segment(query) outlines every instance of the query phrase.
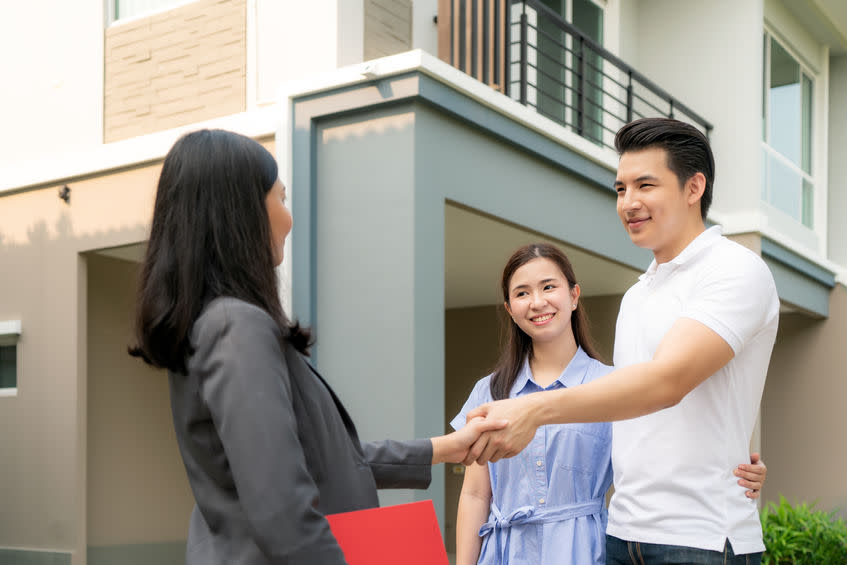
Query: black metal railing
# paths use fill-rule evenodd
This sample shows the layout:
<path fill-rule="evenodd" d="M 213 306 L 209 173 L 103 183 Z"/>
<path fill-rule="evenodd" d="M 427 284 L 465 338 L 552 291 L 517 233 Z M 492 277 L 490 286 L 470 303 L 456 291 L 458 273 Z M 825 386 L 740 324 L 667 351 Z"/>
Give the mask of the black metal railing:
<path fill-rule="evenodd" d="M 667 116 L 689 122 L 708 135 L 712 128 L 710 123 L 553 11 L 539 0 L 473 0 L 439 0 L 439 56 L 456 66 L 598 145 L 612 148 L 614 135 L 621 126 L 639 117 Z"/>
<path fill-rule="evenodd" d="M 621 126 L 639 117 L 666 116 L 692 123 L 708 135 L 712 128 L 710 123 L 616 56 L 605 49 L 580 30 L 562 19 L 539 0 L 514 0 L 511 4 L 520 8 L 520 13 L 510 26 L 510 53 L 518 55 L 510 58 L 510 81 L 505 93 L 599 145 L 613 147 L 614 135 Z"/>

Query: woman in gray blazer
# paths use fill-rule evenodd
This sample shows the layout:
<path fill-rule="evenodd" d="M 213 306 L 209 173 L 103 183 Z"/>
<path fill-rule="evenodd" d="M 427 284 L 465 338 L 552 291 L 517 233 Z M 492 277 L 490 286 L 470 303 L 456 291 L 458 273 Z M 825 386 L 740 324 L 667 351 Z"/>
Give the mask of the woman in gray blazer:
<path fill-rule="evenodd" d="M 182 136 L 166 156 L 159 180 L 149 243 L 142 268 L 136 313 L 136 344 L 129 352 L 155 367 L 168 369 L 173 418 L 177 439 L 196 503 L 190 519 L 186 563 L 191 564 L 339 564 L 346 563 L 324 515 L 378 506 L 376 488 L 427 488 L 433 463 L 472 461 L 468 449 L 481 432 L 501 427 L 505 423 L 477 420 L 459 432 L 426 440 L 360 443 L 353 422 L 329 386 L 305 359 L 311 342 L 309 331 L 288 320 L 279 301 L 275 267 L 281 263 L 284 243 L 292 223 L 275 160 L 260 144 L 246 137 L 221 130 L 203 130 Z"/>

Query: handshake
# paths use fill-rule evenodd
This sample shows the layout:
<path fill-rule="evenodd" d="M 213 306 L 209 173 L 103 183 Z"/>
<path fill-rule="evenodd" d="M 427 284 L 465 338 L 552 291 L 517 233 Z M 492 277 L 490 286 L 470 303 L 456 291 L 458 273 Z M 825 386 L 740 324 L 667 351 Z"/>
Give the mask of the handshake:
<path fill-rule="evenodd" d="M 471 464 L 475 462 L 482 464 L 490 461 L 495 462 L 502 458 L 515 456 L 530 442 L 538 426 L 525 417 L 520 417 L 527 413 L 523 405 L 528 397 L 486 403 L 468 413 L 466 425 L 458 431 L 431 439 L 433 446 L 432 464 L 444 462 Z"/>

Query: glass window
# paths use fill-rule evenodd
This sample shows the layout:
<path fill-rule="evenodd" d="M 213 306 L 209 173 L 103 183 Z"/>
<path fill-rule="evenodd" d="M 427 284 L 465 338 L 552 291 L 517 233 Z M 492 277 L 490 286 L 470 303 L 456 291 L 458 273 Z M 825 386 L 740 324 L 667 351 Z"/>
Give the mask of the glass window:
<path fill-rule="evenodd" d="M 813 81 L 810 75 L 792 55 L 775 38 L 765 35 L 764 96 L 764 143 L 763 147 L 764 171 L 763 198 L 772 205 L 807 226 L 812 228 L 813 220 L 814 180 L 812 176 L 812 129 Z"/>
<path fill-rule="evenodd" d="M 17 387 L 17 375 L 16 346 L 11 345 L 7 346 L 0 346 L 0 389 Z"/>
<path fill-rule="evenodd" d="M 584 54 L 584 70 L 583 91 L 584 95 L 583 108 L 584 115 L 583 126 L 583 135 L 599 144 L 602 139 L 602 59 L 596 52 L 585 49 Z M 603 29 L 603 12 L 601 8 L 589 0 L 573 0 L 573 24 L 597 44 L 602 45 Z"/>
<path fill-rule="evenodd" d="M 537 108 L 540 113 L 576 130 L 581 127 L 581 135 L 598 144 L 602 142 L 603 97 L 602 90 L 602 58 L 592 50 L 580 46 L 578 39 L 565 32 L 552 20 L 541 16 L 538 21 L 538 95 Z M 591 0 L 543 0 L 544 4 L 563 20 L 569 22 L 590 39 L 599 45 L 603 44 L 603 9 Z"/>
<path fill-rule="evenodd" d="M 114 20 L 131 17 L 165 8 L 169 6 L 177 4 L 180 0 L 114 0 Z"/>

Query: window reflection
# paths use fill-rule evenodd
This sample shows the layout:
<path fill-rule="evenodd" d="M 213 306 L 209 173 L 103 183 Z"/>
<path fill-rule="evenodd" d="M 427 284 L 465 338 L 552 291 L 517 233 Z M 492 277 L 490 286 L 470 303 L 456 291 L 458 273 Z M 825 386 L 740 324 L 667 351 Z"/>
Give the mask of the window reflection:
<path fill-rule="evenodd" d="M 796 59 L 775 39 L 765 35 L 765 115 L 763 165 L 763 198 L 772 205 L 808 227 L 812 226 L 812 216 L 814 188 L 812 175 L 812 109 L 813 83 Z"/>

